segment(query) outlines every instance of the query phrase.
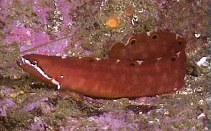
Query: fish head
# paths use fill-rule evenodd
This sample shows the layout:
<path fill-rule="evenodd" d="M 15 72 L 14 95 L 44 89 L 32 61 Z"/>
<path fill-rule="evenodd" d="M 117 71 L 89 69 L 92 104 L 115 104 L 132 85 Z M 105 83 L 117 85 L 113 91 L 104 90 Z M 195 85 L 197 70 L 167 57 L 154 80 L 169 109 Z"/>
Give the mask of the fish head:
<path fill-rule="evenodd" d="M 27 54 L 29 55 L 25 55 L 20 58 L 21 59 L 17 61 L 17 65 L 21 67 L 23 70 L 45 82 L 49 84 L 55 85 L 56 84 L 52 83 L 52 78 L 45 73 L 45 69 L 47 69 L 46 65 L 50 65 L 49 64 L 48 56 L 36 54 Z"/>

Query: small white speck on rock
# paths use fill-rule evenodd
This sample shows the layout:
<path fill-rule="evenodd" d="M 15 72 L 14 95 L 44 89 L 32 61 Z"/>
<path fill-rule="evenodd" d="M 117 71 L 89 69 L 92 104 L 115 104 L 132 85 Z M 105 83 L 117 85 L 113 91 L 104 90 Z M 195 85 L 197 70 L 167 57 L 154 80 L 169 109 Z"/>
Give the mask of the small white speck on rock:
<path fill-rule="evenodd" d="M 149 121 L 148 124 L 151 125 L 155 122 L 153 121 Z"/>
<path fill-rule="evenodd" d="M 196 39 L 200 38 L 201 34 L 197 33 L 194 34 L 195 38 L 198 38 Z"/>
<path fill-rule="evenodd" d="M 198 66 L 208 66 L 208 63 L 207 58 L 209 57 L 202 57 L 197 63 Z"/>
<path fill-rule="evenodd" d="M 205 118 L 206 115 L 203 113 L 201 113 L 197 118 L 197 119 L 201 119 Z"/>

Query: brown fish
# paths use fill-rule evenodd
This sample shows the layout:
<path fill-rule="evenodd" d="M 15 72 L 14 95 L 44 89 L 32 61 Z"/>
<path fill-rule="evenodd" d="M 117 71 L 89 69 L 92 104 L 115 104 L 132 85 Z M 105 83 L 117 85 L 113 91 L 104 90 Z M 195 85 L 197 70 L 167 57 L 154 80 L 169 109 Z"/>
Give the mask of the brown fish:
<path fill-rule="evenodd" d="M 110 52 L 109 59 L 72 57 L 49 56 L 33 54 L 23 56 L 19 62 L 19 66 L 39 79 L 53 85 L 57 85 L 58 88 L 67 89 L 71 91 L 92 97 L 103 98 L 115 98 L 130 97 L 153 96 L 174 91 L 184 86 L 184 80 L 186 69 L 185 40 L 174 33 L 158 31 L 160 32 L 142 33 L 134 36 L 125 44 L 120 43 L 113 46 Z"/>

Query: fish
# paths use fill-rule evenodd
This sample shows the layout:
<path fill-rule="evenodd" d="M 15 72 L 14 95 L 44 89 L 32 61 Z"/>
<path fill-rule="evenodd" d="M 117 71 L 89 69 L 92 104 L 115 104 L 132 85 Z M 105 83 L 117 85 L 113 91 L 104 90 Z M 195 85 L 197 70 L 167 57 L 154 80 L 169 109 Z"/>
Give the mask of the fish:
<path fill-rule="evenodd" d="M 154 32 L 141 33 L 131 37 L 126 44 L 120 43 L 114 44 L 110 50 L 109 54 L 109 58 L 124 59 L 128 59 L 145 60 L 154 59 L 168 56 L 172 56 L 176 53 L 186 48 L 186 40 L 179 35 L 168 31 L 156 31 Z"/>
<path fill-rule="evenodd" d="M 153 96 L 173 92 L 183 87 L 185 84 L 184 78 L 186 73 L 187 60 L 185 50 L 186 41 L 181 37 L 174 33 L 162 31 L 157 31 L 153 32 L 148 32 L 135 35 L 130 38 L 127 43 L 117 43 L 112 46 L 107 59 L 86 57 L 71 57 L 51 56 L 36 54 L 29 54 L 22 56 L 18 63 L 18 64 L 22 69 L 31 74 L 40 80 L 53 86 L 55 86 L 59 89 L 68 90 L 76 93 L 95 98 L 115 99 L 120 98 L 131 98 Z"/>

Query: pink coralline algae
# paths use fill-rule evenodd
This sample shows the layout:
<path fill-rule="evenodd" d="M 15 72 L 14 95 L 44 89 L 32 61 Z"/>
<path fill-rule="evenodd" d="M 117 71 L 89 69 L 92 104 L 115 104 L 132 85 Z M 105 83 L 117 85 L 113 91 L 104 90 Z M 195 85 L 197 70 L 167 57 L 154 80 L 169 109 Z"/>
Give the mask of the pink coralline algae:
<path fill-rule="evenodd" d="M 32 124 L 31 122 L 30 129 L 30 130 L 35 131 L 39 130 L 40 131 L 45 131 L 46 130 L 48 126 L 43 118 L 39 117 L 34 117 L 34 120 Z"/>
<path fill-rule="evenodd" d="M 14 92 L 14 88 L 13 90 L 12 88 L 7 86 L 3 86 L 2 88 L 1 86 L 1 91 L 0 89 L 1 95 L 5 96 L 9 96 Z"/>
<path fill-rule="evenodd" d="M 38 0 L 33 1 L 9 1 L 11 2 L 1 1 L 0 4 L 1 8 L 0 19 L 0 23 L 8 26 L 2 26 L 3 33 L 7 34 L 1 42 L 8 45 L 11 44 L 19 44 L 20 51 L 24 54 L 27 53 L 35 53 L 53 55 L 62 55 L 66 54 L 65 49 L 71 42 L 70 38 L 75 31 L 75 27 L 71 27 L 72 23 L 72 15 L 70 11 L 71 6 L 69 2 L 65 1 L 57 1 L 56 3 L 50 2 L 44 4 L 44 3 Z M 12 16 L 12 11 L 6 9 L 12 7 L 10 6 L 15 6 L 16 3 L 18 7 L 19 6 L 23 6 L 23 14 L 18 8 L 14 8 L 14 12 L 21 15 L 16 16 L 16 15 Z M 70 36 L 63 39 L 59 39 L 66 35 Z M 54 16 L 51 16 L 52 12 Z M 48 5 L 53 5 L 51 6 Z"/>
<path fill-rule="evenodd" d="M 0 102 L 0 116 L 7 116 L 7 111 L 9 108 L 13 108 L 17 107 L 17 105 L 12 99 L 6 98 L 5 99 L 1 99 Z"/>
<path fill-rule="evenodd" d="M 95 122 L 97 124 L 96 129 L 103 130 L 110 130 L 114 131 L 121 130 L 137 130 L 139 127 L 139 125 L 133 121 L 134 114 L 131 112 L 107 112 L 109 113 L 105 113 L 99 116 L 90 117 L 89 120 Z"/>
<path fill-rule="evenodd" d="M 29 28 L 22 27 L 19 27 L 12 29 L 10 33 L 6 37 L 4 42 L 7 43 L 21 43 L 21 45 L 19 47 L 21 52 L 25 52 L 25 51 L 29 50 L 38 46 L 40 46 L 47 43 L 51 41 L 50 38 L 50 36 L 44 32 L 39 31 L 37 32 Z M 67 44 L 66 40 L 61 40 L 59 41 L 54 43 L 46 47 L 41 47 L 37 50 L 33 51 L 32 49 L 31 53 L 34 52 L 32 53 L 50 54 L 54 55 L 57 54 L 64 54 L 64 50 L 63 50 L 67 45 Z"/>
<path fill-rule="evenodd" d="M 39 19 L 42 23 L 43 21 L 43 24 L 48 24 L 48 19 L 47 21 L 48 13 L 48 12 L 52 11 L 52 8 L 48 7 L 43 8 L 39 0 L 34 0 L 33 5 L 34 3 L 33 10 L 37 15 L 38 17 L 39 15 Z"/>
<path fill-rule="evenodd" d="M 90 117 L 86 120 L 70 117 L 69 116 L 66 120 L 66 126 L 62 125 L 60 126 L 59 130 L 65 131 L 84 130 L 101 130 L 118 131 L 122 130 L 124 131 L 128 130 L 133 131 L 138 131 L 139 129 L 139 123 L 136 123 L 134 120 L 134 113 L 132 112 L 127 112 L 122 111 L 118 112 L 110 112 L 104 113 L 98 116 L 94 116 Z"/>
<path fill-rule="evenodd" d="M 8 114 L 8 110 L 10 109 L 14 109 L 18 106 L 17 105 L 13 100 L 14 99 L 8 98 L 3 98 L 1 99 L 0 100 L 0 116 L 7 116 Z M 0 95 L 4 96 L 8 96 L 13 95 L 11 94 L 15 91 L 11 88 L 9 87 L 4 86 L 6 87 L 1 87 L 2 89 L 0 91 Z"/>
<path fill-rule="evenodd" d="M 53 105 L 48 102 L 49 99 L 46 97 L 44 98 L 43 98 L 39 100 L 37 100 L 33 102 L 26 105 L 25 106 L 23 109 L 23 111 L 28 112 L 32 111 L 39 108 L 40 110 L 41 108 L 41 112 L 44 113 L 50 112 L 54 110 Z"/>

